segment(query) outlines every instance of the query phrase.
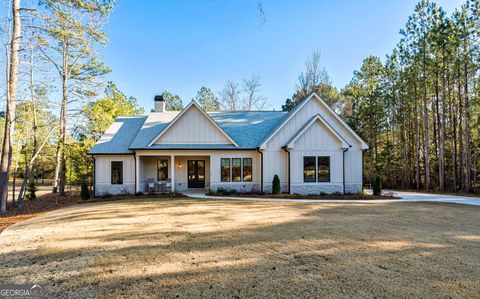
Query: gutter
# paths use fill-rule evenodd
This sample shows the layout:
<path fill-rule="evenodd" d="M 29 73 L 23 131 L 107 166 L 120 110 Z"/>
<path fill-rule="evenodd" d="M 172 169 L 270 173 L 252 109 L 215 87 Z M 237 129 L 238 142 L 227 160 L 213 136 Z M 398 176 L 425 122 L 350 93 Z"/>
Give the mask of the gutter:
<path fill-rule="evenodd" d="M 260 180 L 261 184 L 261 192 L 263 193 L 264 188 L 263 179 L 264 174 L 263 165 L 263 153 L 258 146 L 257 150 L 260 154 L 261 158 L 261 176 Z"/>
<path fill-rule="evenodd" d="M 286 153 L 287 151 L 288 157 L 288 177 L 287 190 L 288 194 L 290 194 L 291 186 L 291 179 L 290 158 L 290 152 L 291 151 L 287 150 L 287 146 L 283 146 L 282 148 Z"/>
<path fill-rule="evenodd" d="M 342 156 L 343 162 L 342 160 L 343 176 L 343 193 L 344 195 L 346 190 L 345 181 L 345 154 L 349 149 L 350 148 L 345 148 L 344 147 Z"/>

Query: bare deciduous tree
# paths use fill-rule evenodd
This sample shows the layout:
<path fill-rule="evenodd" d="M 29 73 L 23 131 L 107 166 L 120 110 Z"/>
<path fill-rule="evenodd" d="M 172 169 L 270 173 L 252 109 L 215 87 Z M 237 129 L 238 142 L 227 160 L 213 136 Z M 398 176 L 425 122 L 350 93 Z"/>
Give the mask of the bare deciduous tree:
<path fill-rule="evenodd" d="M 228 80 L 225 85 L 222 91 L 220 92 L 221 104 L 224 110 L 231 111 L 235 111 L 239 109 L 240 107 L 240 95 L 241 91 L 238 83 Z"/>
<path fill-rule="evenodd" d="M 265 108 L 266 104 L 266 98 L 260 94 L 261 88 L 260 77 L 258 76 L 252 75 L 251 78 L 243 80 L 243 84 L 244 102 L 243 100 L 244 110 L 248 111 L 253 110 L 261 110 Z"/>

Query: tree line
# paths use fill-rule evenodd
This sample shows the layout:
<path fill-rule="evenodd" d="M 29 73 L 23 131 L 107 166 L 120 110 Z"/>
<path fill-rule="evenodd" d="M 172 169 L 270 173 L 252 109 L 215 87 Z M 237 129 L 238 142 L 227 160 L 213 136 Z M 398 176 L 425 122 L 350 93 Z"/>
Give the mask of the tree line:
<path fill-rule="evenodd" d="M 442 7 L 428 0 L 420 0 L 401 32 L 401 38 L 396 46 L 383 62 L 379 57 L 371 56 L 365 58 L 360 69 L 356 71 L 350 83 L 339 92 L 331 86 L 326 72 L 319 63 L 319 53 L 315 52 L 306 63 L 306 71 L 299 76 L 296 93 L 282 106 L 283 110 L 291 110 L 310 92 L 315 91 L 345 119 L 364 139 L 371 146 L 364 156 L 364 182 L 370 184 L 375 174 L 381 175 L 385 187 L 392 188 L 449 191 L 479 192 L 480 138 L 480 0 L 468 0 L 449 16 Z"/>

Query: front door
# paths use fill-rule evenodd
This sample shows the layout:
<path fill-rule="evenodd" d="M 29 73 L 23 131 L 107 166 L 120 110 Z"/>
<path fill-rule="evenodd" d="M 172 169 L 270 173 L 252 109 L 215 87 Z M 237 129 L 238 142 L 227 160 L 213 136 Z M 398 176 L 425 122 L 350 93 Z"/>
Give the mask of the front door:
<path fill-rule="evenodd" d="M 205 188 L 205 160 L 188 160 L 188 188 Z"/>

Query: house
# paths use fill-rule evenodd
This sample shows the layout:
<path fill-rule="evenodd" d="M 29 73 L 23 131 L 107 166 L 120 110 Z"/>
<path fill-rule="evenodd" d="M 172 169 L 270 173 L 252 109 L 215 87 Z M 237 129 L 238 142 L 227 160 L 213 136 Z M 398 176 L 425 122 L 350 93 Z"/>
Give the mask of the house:
<path fill-rule="evenodd" d="M 160 189 L 179 192 L 191 189 L 235 189 L 241 192 L 271 192 L 273 178 L 276 173 L 280 179 L 282 192 L 303 194 L 324 193 L 359 193 L 362 189 L 362 153 L 369 146 L 314 92 L 290 112 L 262 111 L 205 112 L 194 100 L 181 111 L 167 111 L 162 96 L 155 96 L 154 109 L 148 116 L 119 116 L 88 153 L 94 157 L 94 195 L 143 192 Z"/>

